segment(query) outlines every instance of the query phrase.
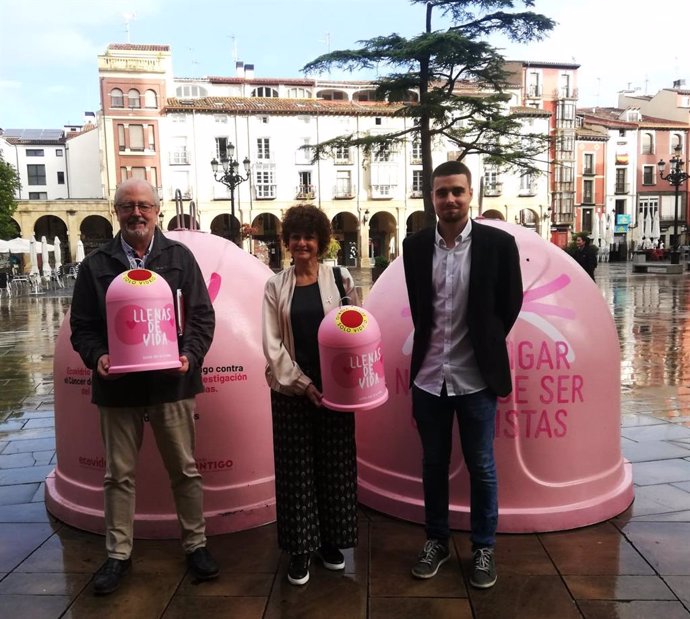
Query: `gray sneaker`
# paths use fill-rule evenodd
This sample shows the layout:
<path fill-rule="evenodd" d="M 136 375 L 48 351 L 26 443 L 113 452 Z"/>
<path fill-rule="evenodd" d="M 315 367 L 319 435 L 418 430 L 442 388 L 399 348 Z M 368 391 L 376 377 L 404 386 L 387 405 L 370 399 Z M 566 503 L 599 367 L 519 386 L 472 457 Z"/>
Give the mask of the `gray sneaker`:
<path fill-rule="evenodd" d="M 472 574 L 470 578 L 470 583 L 474 588 L 485 589 L 492 587 L 496 583 L 497 575 L 495 566 L 494 553 L 493 548 L 486 547 L 477 549 L 473 553 L 473 565 Z"/>
<path fill-rule="evenodd" d="M 424 579 L 429 579 L 436 575 L 440 566 L 450 558 L 448 546 L 437 540 L 428 539 L 418 556 L 416 564 L 412 567 L 412 575 L 417 578 Z"/>

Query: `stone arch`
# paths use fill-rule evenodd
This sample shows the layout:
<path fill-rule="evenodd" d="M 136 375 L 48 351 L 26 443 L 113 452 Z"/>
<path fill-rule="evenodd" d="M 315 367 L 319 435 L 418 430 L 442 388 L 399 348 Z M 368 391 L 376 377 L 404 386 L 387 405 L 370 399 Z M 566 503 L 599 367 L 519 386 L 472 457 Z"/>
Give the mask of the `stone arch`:
<path fill-rule="evenodd" d="M 60 260 L 63 264 L 71 261 L 67 258 L 71 255 L 67 226 L 61 218 L 53 215 L 46 215 L 38 218 L 34 224 L 34 235 L 36 239 L 40 239 L 45 236 L 49 244 L 53 244 L 54 238 L 58 237 L 60 241 Z"/>
<path fill-rule="evenodd" d="M 186 213 L 181 214 L 182 220 L 181 227 L 178 223 L 177 215 L 171 216 L 166 226 L 163 221 L 161 227 L 161 228 L 168 231 L 172 231 L 178 229 L 178 228 L 187 229 L 187 230 L 191 228 L 191 216 Z M 198 219 L 196 222 L 196 229 L 200 231 L 200 225 Z"/>
<path fill-rule="evenodd" d="M 85 252 L 88 256 L 89 252 L 102 246 L 113 238 L 113 228 L 111 222 L 99 215 L 90 215 L 83 219 L 80 226 L 80 237 L 83 243 Z"/>
<path fill-rule="evenodd" d="M 334 216 L 331 220 L 333 231 L 333 236 L 339 241 L 341 248 L 338 258 L 338 263 L 348 267 L 356 267 L 361 253 L 361 248 L 358 247 L 358 231 L 359 225 L 356 215 L 351 212 L 345 211 L 341 211 Z"/>
<path fill-rule="evenodd" d="M 256 216 L 252 223 L 252 227 L 256 229 L 256 234 L 252 236 L 251 245 L 251 253 L 253 254 L 268 266 L 273 269 L 280 269 L 284 252 L 284 249 L 280 239 L 281 223 L 278 217 L 271 213 L 263 213 Z"/>
<path fill-rule="evenodd" d="M 388 259 L 397 255 L 397 241 L 396 237 L 397 231 L 397 226 L 395 218 L 391 213 L 384 211 L 379 211 L 371 216 L 369 223 L 369 257 L 374 258 L 378 256 L 382 256 Z"/>
<path fill-rule="evenodd" d="M 505 221 L 505 217 L 503 213 L 502 213 L 496 209 L 490 209 L 483 212 L 481 216 L 488 219 L 495 219 Z"/>
<path fill-rule="evenodd" d="M 419 211 L 415 211 L 409 215 L 406 221 L 406 236 L 409 236 L 420 230 L 426 226 L 425 219 L 425 214 L 423 210 Z"/>
<path fill-rule="evenodd" d="M 211 222 L 210 228 L 211 234 L 216 235 L 239 244 L 240 242 L 240 223 L 236 216 L 234 219 L 230 213 L 223 213 L 216 216 Z"/>
<path fill-rule="evenodd" d="M 515 223 L 524 227 L 537 231 L 537 228 L 539 220 L 539 215 L 534 209 L 530 208 L 522 208 L 515 216 Z"/>

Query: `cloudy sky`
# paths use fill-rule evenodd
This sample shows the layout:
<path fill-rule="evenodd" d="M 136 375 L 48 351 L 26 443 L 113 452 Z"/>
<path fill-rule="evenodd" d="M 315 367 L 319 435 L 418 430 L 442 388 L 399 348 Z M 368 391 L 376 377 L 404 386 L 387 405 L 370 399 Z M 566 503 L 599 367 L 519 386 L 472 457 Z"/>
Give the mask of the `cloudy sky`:
<path fill-rule="evenodd" d="M 231 0 L 219 1 L 194 0 L 0 0 L 0 128 L 59 128 L 68 123 L 80 123 L 84 111 L 98 110 L 97 56 L 109 43 L 124 42 L 171 45 L 175 76 L 233 75 L 235 58 L 255 64 L 257 77 L 300 77 L 299 68 L 325 51 L 354 47 L 359 40 L 394 32 L 409 36 L 424 29 L 424 5 L 412 5 L 406 0 Z M 688 15 L 687 0 L 666 0 L 663 11 L 644 10 L 641 0 L 580 0 L 576 3 L 559 0 L 536 0 L 535 9 L 560 23 L 546 41 L 522 46 L 504 45 L 506 58 L 579 63 L 580 105 L 617 105 L 617 91 L 631 87 L 652 94 L 662 87 L 670 87 L 674 79 L 690 79 L 690 48 L 687 44 L 687 19 L 668 19 L 676 5 L 678 15 Z M 433 26 L 442 28 L 445 24 L 438 18 Z"/>

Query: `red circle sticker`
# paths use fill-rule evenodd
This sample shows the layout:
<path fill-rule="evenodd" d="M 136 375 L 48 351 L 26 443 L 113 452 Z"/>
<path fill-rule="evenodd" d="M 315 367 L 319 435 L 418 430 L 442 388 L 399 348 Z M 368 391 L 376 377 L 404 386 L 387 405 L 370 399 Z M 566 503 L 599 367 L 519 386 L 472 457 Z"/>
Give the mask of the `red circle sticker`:
<path fill-rule="evenodd" d="M 125 282 L 132 285 L 146 285 L 152 283 L 157 279 L 155 273 L 149 270 L 140 268 L 130 270 L 124 273 L 122 277 Z"/>
<path fill-rule="evenodd" d="M 362 309 L 349 307 L 338 312 L 335 318 L 336 326 L 342 331 L 349 333 L 358 333 L 364 330 L 367 326 L 368 321 L 366 313 Z"/>

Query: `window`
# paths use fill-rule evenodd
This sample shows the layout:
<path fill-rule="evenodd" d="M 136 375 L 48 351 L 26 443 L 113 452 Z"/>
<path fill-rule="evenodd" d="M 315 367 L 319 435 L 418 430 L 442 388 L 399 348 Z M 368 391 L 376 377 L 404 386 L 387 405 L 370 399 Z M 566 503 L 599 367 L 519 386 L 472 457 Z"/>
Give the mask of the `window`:
<path fill-rule="evenodd" d="M 656 166 L 652 165 L 644 165 L 643 168 L 643 179 L 642 181 L 643 185 L 651 185 L 655 184 L 654 174 L 654 170 Z"/>
<path fill-rule="evenodd" d="M 128 107 L 131 109 L 137 109 L 141 107 L 140 94 L 138 90 L 134 89 L 130 89 L 128 93 Z"/>
<path fill-rule="evenodd" d="M 194 98 L 203 97 L 207 96 L 207 92 L 206 88 L 194 85 L 186 85 L 184 86 L 177 87 L 176 92 L 176 96 L 180 98 Z"/>
<path fill-rule="evenodd" d="M 381 125 L 382 123 L 382 118 L 380 117 L 376 117 L 375 120 L 375 124 L 377 125 Z"/>
<path fill-rule="evenodd" d="M 48 199 L 47 194 L 47 192 L 29 192 L 29 199 L 32 200 L 46 200 Z"/>
<path fill-rule="evenodd" d="M 155 151 L 155 133 L 154 126 L 149 124 L 147 133 L 148 135 L 148 149 L 154 151 Z"/>
<path fill-rule="evenodd" d="M 121 167 L 120 168 L 120 182 L 127 180 L 127 168 L 123 166 Z"/>
<path fill-rule="evenodd" d="M 267 160 L 271 159 L 270 146 L 270 138 L 257 138 L 257 159 Z"/>
<path fill-rule="evenodd" d="M 111 108 L 124 108 L 124 99 L 123 92 L 120 88 L 115 88 L 110 91 L 111 103 Z"/>
<path fill-rule="evenodd" d="M 153 167 L 149 169 L 149 176 L 148 180 L 154 187 L 158 187 L 157 168 Z"/>
<path fill-rule="evenodd" d="M 146 168 L 144 167 L 132 167 L 131 169 L 130 178 L 140 179 L 142 180 L 146 180 Z"/>
<path fill-rule="evenodd" d="M 268 87 L 258 87 L 251 92 L 251 97 L 269 97 L 278 98 L 278 92 L 276 89 Z"/>
<path fill-rule="evenodd" d="M 312 171 L 300 171 L 298 174 L 299 180 L 299 184 L 297 190 L 297 199 L 313 199 L 314 195 L 314 188 L 312 184 Z"/>
<path fill-rule="evenodd" d="M 334 150 L 334 158 L 336 164 L 348 164 L 351 162 L 350 157 L 350 147 L 343 145 L 337 145 Z"/>
<path fill-rule="evenodd" d="M 677 146 L 681 146 L 682 148 L 682 138 L 681 134 L 674 133 L 671 137 L 671 153 L 675 154 L 674 152 Z"/>
<path fill-rule="evenodd" d="M 304 88 L 289 88 L 287 92 L 288 98 L 298 99 L 302 99 L 311 98 L 311 92 Z"/>
<path fill-rule="evenodd" d="M 541 97 L 542 94 L 541 89 L 540 81 L 541 75 L 539 72 L 529 72 L 527 92 L 528 97 Z"/>
<path fill-rule="evenodd" d="M 189 164 L 189 161 L 187 149 L 187 137 L 172 137 L 172 150 L 170 151 L 169 162 L 172 165 L 178 165 Z"/>
<path fill-rule="evenodd" d="M 126 145 L 125 128 L 123 124 L 117 124 L 118 140 L 118 150 L 121 152 L 126 150 Z"/>
<path fill-rule="evenodd" d="M 55 156 L 58 157 L 63 157 L 63 149 L 61 148 L 57 148 L 55 151 Z"/>
<path fill-rule="evenodd" d="M 583 197 L 582 202 L 585 204 L 594 204 L 594 184 L 593 180 L 583 180 Z"/>
<path fill-rule="evenodd" d="M 336 183 L 334 195 L 335 199 L 349 198 L 353 197 L 354 194 L 351 181 L 351 174 L 350 170 L 338 170 L 336 173 Z"/>
<path fill-rule="evenodd" d="M 28 185 L 46 185 L 46 168 L 44 164 L 38 165 L 29 164 L 27 165 Z"/>
<path fill-rule="evenodd" d="M 43 157 L 44 155 L 44 150 L 42 149 L 27 149 L 26 152 L 26 156 L 29 157 Z"/>
<path fill-rule="evenodd" d="M 143 125 L 129 125 L 129 146 L 130 150 L 137 151 L 143 151 L 145 142 L 144 141 L 144 129 Z"/>
<path fill-rule="evenodd" d="M 626 135 L 626 130 L 624 129 L 619 129 L 619 137 L 625 137 Z"/>
<path fill-rule="evenodd" d="M 302 138 L 302 146 L 297 149 L 296 156 L 296 163 L 306 164 L 310 164 L 313 156 L 313 148 L 309 146 L 310 144 L 311 138 Z"/>
<path fill-rule="evenodd" d="M 496 167 L 485 168 L 484 175 L 484 195 L 489 197 L 501 195 L 501 182 L 499 182 L 500 176 Z"/>
<path fill-rule="evenodd" d="M 57 171 L 57 184 L 65 184 L 65 172 L 63 171 Z"/>
<path fill-rule="evenodd" d="M 524 195 L 531 196 L 535 195 L 536 187 L 533 175 L 529 172 L 521 173 L 520 180 L 520 184 L 519 195 L 526 196 Z"/>
<path fill-rule="evenodd" d="M 411 197 L 415 198 L 419 198 L 423 197 L 423 170 L 412 170 L 412 188 Z"/>
<path fill-rule="evenodd" d="M 568 73 L 564 73 L 560 75 L 560 94 L 559 92 L 560 97 L 571 97 L 572 95 L 570 85 L 570 81 L 571 77 Z"/>
<path fill-rule="evenodd" d="M 229 138 L 225 137 L 215 137 L 216 147 L 216 160 L 221 161 L 228 158 L 227 147 L 229 142 Z"/>
<path fill-rule="evenodd" d="M 589 175 L 594 174 L 594 153 L 584 153 L 584 166 L 583 173 Z"/>
<path fill-rule="evenodd" d="M 153 109 L 157 108 L 157 95 L 155 91 L 151 89 L 145 90 L 144 99 L 144 106 L 147 108 Z"/>
<path fill-rule="evenodd" d="M 642 154 L 653 154 L 654 152 L 653 141 L 653 137 L 652 133 L 644 132 L 641 137 L 642 151 L 641 149 Z"/>
<path fill-rule="evenodd" d="M 390 162 L 392 157 L 392 152 L 390 144 L 383 144 L 377 147 L 374 147 L 373 158 L 373 162 Z"/>
<path fill-rule="evenodd" d="M 626 168 L 617 168 L 616 171 L 615 189 L 615 193 L 628 193 L 627 180 L 627 172 Z"/>
<path fill-rule="evenodd" d="M 271 169 L 261 169 L 255 171 L 255 181 L 256 199 L 271 199 L 275 197 L 274 171 Z"/>
<path fill-rule="evenodd" d="M 421 141 L 417 139 L 412 142 L 411 156 L 412 162 L 421 162 L 422 158 L 422 154 Z"/>

